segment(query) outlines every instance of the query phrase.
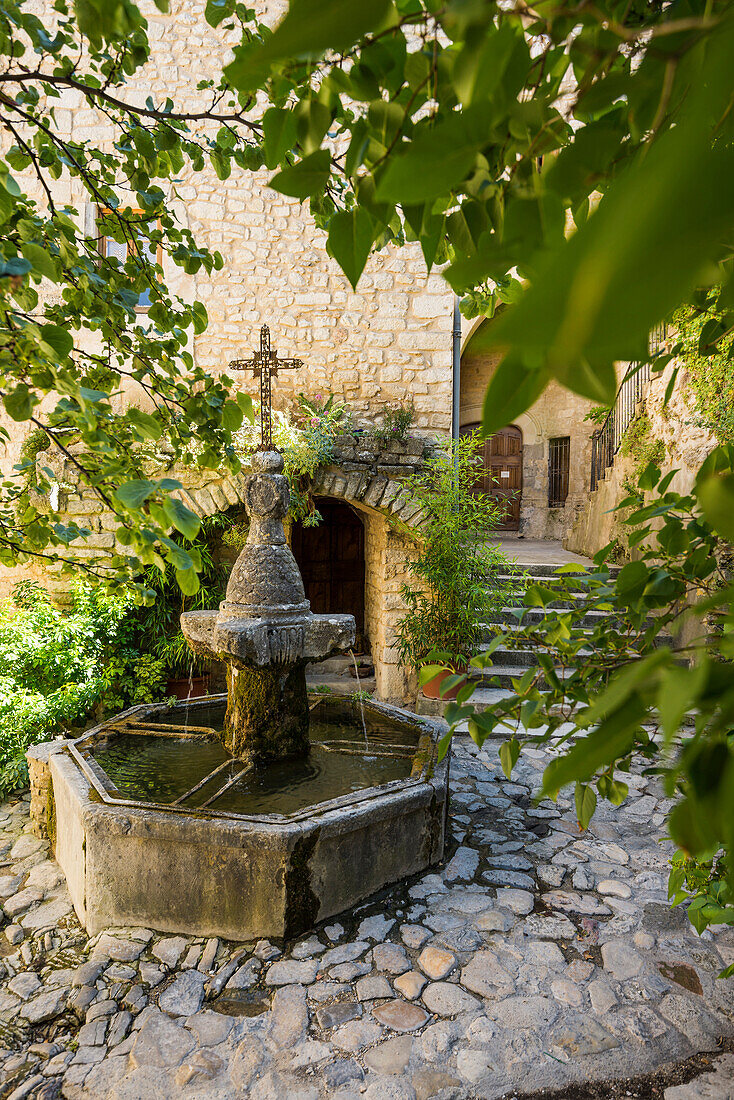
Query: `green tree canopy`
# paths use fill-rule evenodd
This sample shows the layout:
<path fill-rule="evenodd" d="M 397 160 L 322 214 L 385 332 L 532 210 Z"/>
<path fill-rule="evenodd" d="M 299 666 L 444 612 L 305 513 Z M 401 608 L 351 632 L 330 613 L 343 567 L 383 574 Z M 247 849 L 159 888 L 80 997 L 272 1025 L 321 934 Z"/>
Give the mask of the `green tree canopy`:
<path fill-rule="evenodd" d="M 228 107 L 216 91 L 203 89 L 199 112 L 179 112 L 170 100 L 140 102 L 127 86 L 151 54 L 146 21 L 130 0 L 57 0 L 42 21 L 27 0 L 7 0 L 0 16 L 0 113 L 7 141 L 0 163 L 0 398 L 18 433 L 30 429 L 45 436 L 35 449 L 58 451 L 117 520 L 116 539 L 130 552 L 81 563 L 89 572 L 128 578 L 146 564 L 174 564 L 182 588 L 196 590 L 198 561 L 167 536 L 172 527 L 192 538 L 199 519 L 172 494 L 178 483 L 160 474 L 171 463 L 239 468 L 231 438 L 250 409 L 248 397 L 229 398 L 226 378 L 214 378 L 194 363 L 188 344 L 208 323 L 204 305 L 179 298 L 166 287 L 163 266 L 190 274 L 222 267 L 222 257 L 199 247 L 172 210 L 176 179 L 185 166 L 197 171 L 210 161 L 221 176 L 246 163 L 252 127 L 238 106 Z M 0 563 L 8 565 L 34 558 L 72 562 L 85 529 L 33 506 L 21 477 L 7 477 L 0 490 Z M 109 141 L 96 145 L 64 130 L 57 113 L 62 93 L 76 93 L 78 106 L 94 110 L 109 132 Z M 132 401 L 121 412 L 114 396 L 125 386 Z M 140 298 L 147 304 L 147 323 L 137 323 Z M 92 227 L 85 223 L 84 204 L 97 211 Z M 47 489 L 51 471 L 40 470 L 40 489 Z M 79 201 L 70 204 L 58 197 L 70 191 Z M 154 461 L 164 443 L 164 461 Z M 101 254 L 102 237 L 111 243 Z"/>

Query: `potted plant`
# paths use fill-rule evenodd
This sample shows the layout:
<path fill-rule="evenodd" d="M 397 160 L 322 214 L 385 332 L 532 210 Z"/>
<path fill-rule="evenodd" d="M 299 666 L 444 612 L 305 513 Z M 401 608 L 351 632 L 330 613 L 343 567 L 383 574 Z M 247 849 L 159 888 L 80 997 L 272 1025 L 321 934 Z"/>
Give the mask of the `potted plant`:
<path fill-rule="evenodd" d="M 411 499 L 420 506 L 422 515 L 417 527 L 415 556 L 406 564 L 411 578 L 400 587 L 406 610 L 396 627 L 397 646 L 402 664 L 421 672 L 424 694 L 433 698 L 455 698 L 461 688 L 469 659 L 477 652 L 488 615 L 503 604 L 505 585 L 498 576 L 512 567 L 498 546 L 488 541 L 503 519 L 505 505 L 482 492 L 477 486 L 482 460 L 480 456 L 481 441 L 475 432 L 451 443 L 448 448 L 435 451 L 418 473 L 406 479 L 404 486 Z"/>

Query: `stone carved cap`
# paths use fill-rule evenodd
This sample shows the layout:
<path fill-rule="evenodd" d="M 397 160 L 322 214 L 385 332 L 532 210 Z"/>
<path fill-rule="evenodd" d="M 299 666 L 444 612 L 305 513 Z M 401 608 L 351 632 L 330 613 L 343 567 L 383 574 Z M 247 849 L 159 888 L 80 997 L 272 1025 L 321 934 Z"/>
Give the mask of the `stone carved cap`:
<path fill-rule="evenodd" d="M 288 510 L 291 497 L 288 482 L 283 473 L 283 457 L 278 451 L 255 452 L 252 458 L 252 472 L 247 479 L 243 499 L 251 522 L 247 540 L 232 570 L 227 589 L 226 600 L 221 606 L 221 614 L 226 617 L 262 618 L 268 620 L 299 618 L 310 613 L 310 604 L 306 599 L 300 571 L 285 538 L 283 520 Z"/>
<path fill-rule="evenodd" d="M 243 497 L 246 510 L 251 519 L 283 520 L 287 514 L 290 502 L 290 491 L 287 479 L 282 473 L 284 465 L 282 454 L 271 451 L 269 452 L 256 452 L 252 457 L 253 473 L 248 477 Z"/>

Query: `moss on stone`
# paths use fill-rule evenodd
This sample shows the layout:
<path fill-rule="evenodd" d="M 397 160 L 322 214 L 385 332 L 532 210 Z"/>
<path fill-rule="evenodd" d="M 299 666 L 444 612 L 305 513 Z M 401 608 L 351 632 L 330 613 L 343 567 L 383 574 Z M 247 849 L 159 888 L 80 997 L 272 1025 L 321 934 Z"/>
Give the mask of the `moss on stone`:
<path fill-rule="evenodd" d="M 283 670 L 276 668 L 257 670 L 230 666 L 227 671 L 228 704 L 222 735 L 223 744 L 233 755 L 253 764 L 272 762 L 306 755 L 309 750 L 309 711 L 304 669 L 300 666 Z"/>

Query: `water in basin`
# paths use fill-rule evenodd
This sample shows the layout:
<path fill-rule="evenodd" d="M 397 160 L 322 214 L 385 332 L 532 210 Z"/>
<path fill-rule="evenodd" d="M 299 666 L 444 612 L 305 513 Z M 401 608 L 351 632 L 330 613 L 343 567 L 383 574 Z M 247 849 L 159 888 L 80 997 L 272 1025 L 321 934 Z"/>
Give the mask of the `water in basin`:
<path fill-rule="evenodd" d="M 116 732 L 94 746 L 91 753 L 123 798 L 171 805 L 214 772 L 211 778 L 181 802 L 181 806 L 247 814 L 289 814 L 318 803 L 410 775 L 419 733 L 417 727 L 365 709 L 366 738 L 358 703 L 326 697 L 315 702 L 310 725 L 311 751 L 307 757 L 243 771 L 239 761 L 234 760 L 215 737 L 204 734 L 189 737 L 159 736 L 152 732 Z M 192 706 L 183 722 L 182 707 L 160 712 L 144 723 L 151 731 L 157 723 L 170 727 L 178 720 L 182 729 L 221 728 L 225 711 L 225 702 Z"/>

